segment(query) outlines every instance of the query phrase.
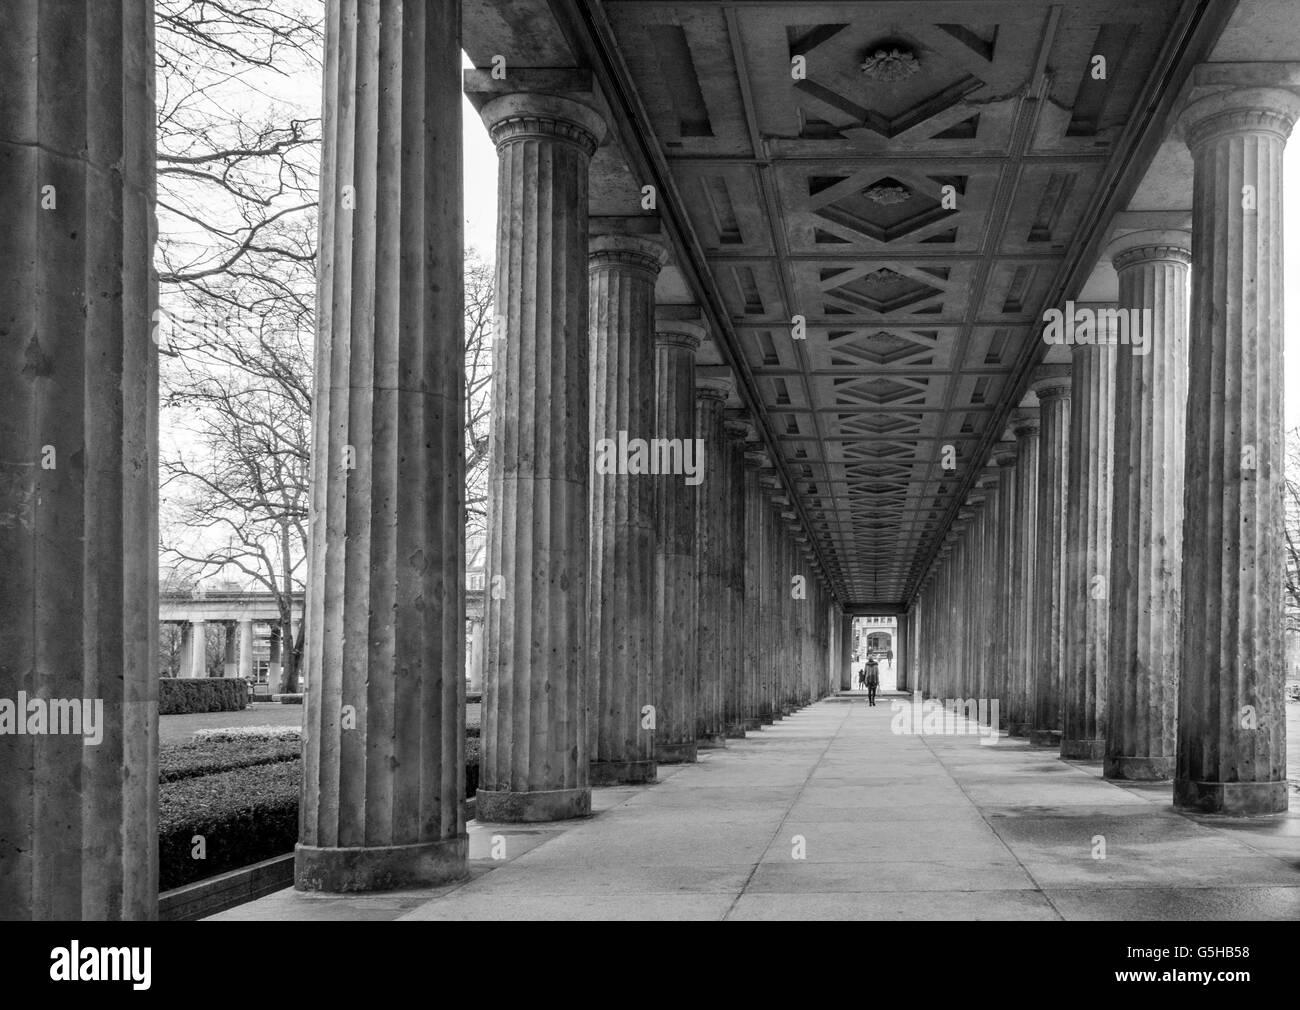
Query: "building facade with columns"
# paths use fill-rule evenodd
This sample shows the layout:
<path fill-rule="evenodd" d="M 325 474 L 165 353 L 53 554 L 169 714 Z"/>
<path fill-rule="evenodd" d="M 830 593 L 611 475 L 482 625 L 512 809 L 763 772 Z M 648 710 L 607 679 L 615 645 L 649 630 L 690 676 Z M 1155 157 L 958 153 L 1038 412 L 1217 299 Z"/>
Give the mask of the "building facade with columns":
<path fill-rule="evenodd" d="M 1109 778 L 1166 780 L 1180 808 L 1260 815 L 1286 808 L 1282 567 L 1282 153 L 1300 106 L 1300 29 L 1287 2 L 1206 0 L 970 3 L 650 4 L 569 0 L 328 0 L 309 573 L 306 595 L 304 781 L 295 883 L 306 890 L 355 891 L 431 884 L 465 877 L 464 734 L 467 596 L 464 531 L 461 92 L 468 93 L 498 151 L 497 277 L 488 518 L 483 568 L 481 820 L 529 823 L 588 815 L 594 785 L 650 783 L 661 763 L 689 761 L 848 685 L 854 615 L 893 615 L 900 686 L 938 697 L 1000 697 L 1006 728 L 1067 759 L 1099 760 Z M 0 880 L 0 905 L 22 918 L 151 918 L 157 911 L 157 349 L 151 342 L 154 169 L 151 2 L 28 6 L 2 40 L 0 284 L 10 293 L 0 360 L 0 516 L 0 690 L 103 698 L 107 732 L 100 748 L 58 738 L 0 737 L 0 818 L 13 867 Z M 598 467 L 597 446 L 626 434 L 671 465 Z M 1043 339 L 1050 312 L 1071 307 L 1095 339 L 1062 346 Z M 1151 324 L 1121 332 L 1115 307 Z M 64 464 L 38 465 L 49 444 Z"/>

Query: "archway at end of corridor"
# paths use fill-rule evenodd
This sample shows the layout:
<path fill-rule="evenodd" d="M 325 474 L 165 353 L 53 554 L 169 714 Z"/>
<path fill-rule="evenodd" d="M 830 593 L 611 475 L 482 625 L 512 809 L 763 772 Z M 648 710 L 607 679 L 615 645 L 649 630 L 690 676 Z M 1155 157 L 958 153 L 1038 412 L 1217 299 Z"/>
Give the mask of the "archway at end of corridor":
<path fill-rule="evenodd" d="M 878 691 L 882 693 L 897 691 L 897 618 L 889 616 L 865 616 L 855 618 L 853 630 L 853 653 L 851 666 L 853 690 L 858 691 L 859 675 L 870 658 L 876 659 L 879 679 Z"/>

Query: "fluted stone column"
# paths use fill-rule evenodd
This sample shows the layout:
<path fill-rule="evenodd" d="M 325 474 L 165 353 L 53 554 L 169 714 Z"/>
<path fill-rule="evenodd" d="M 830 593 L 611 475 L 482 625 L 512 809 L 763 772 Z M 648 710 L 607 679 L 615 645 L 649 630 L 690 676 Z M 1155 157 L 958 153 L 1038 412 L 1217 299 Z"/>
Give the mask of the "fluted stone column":
<path fill-rule="evenodd" d="M 142 920 L 157 917 L 157 349 L 150 336 L 157 290 L 150 266 L 154 234 L 153 4 L 144 0 L 115 3 L 6 5 L 0 37 L 0 287 L 0 637 L 0 697 L 15 707 L 10 717 L 31 726 L 22 698 L 70 701 L 96 721 L 95 733 L 16 733 L 13 723 L 0 735 L 0 917 L 24 920 Z"/>
<path fill-rule="evenodd" d="M 590 812 L 589 753 L 586 741 L 590 434 L 589 429 L 588 168 L 605 127 L 593 109 L 562 97 L 512 93 L 492 100 L 481 111 L 499 155 L 496 309 L 506 334 L 494 347 L 486 580 L 487 659 L 485 677 L 478 819 L 485 821 L 539 821 L 581 816 Z"/>
<path fill-rule="evenodd" d="M 764 577 L 763 513 L 765 509 L 760 472 L 770 461 L 757 442 L 749 442 L 744 448 L 744 549 L 743 572 L 744 583 L 742 640 L 743 652 L 744 727 L 748 733 L 762 728 L 762 653 L 761 636 L 763 625 L 761 590 Z"/>
<path fill-rule="evenodd" d="M 1039 367 L 1032 386 L 1039 399 L 1041 426 L 1039 464 L 1036 573 L 1037 619 L 1030 654 L 1033 725 L 1031 740 L 1035 745 L 1059 747 L 1061 738 L 1061 690 L 1065 657 L 1066 505 L 1069 492 L 1068 463 L 1070 412 L 1070 365 L 1047 365 Z"/>
<path fill-rule="evenodd" d="M 698 641 L 695 542 L 698 486 L 683 475 L 660 475 L 656 480 L 655 522 L 656 526 L 652 693 L 656 710 L 655 755 L 659 764 L 696 761 Z M 696 462 L 702 462 L 695 453 L 695 355 L 705 331 L 693 323 L 661 319 L 656 321 L 655 348 L 655 438 L 678 440 Z"/>
<path fill-rule="evenodd" d="M 724 720 L 724 734 L 730 738 L 745 738 L 744 639 L 743 607 L 744 599 L 745 510 L 744 505 L 744 441 L 752 435 L 751 425 L 729 417 L 724 422 L 724 490 L 726 505 L 723 516 L 724 541 L 722 546 L 724 603 L 727 615 L 723 628 Z"/>
<path fill-rule="evenodd" d="M 1140 355 L 1132 345 L 1116 347 L 1114 414 L 1114 483 L 1111 501 L 1112 543 L 1109 576 L 1109 635 L 1106 736 L 1103 772 L 1107 778 L 1157 780 L 1173 778 L 1181 627 L 1180 587 L 1183 552 L 1183 481 L 1187 359 L 1187 305 L 1191 235 L 1183 231 L 1146 232 L 1120 238 L 1110 249 L 1119 279 L 1119 307 L 1149 316 L 1151 327 Z"/>
<path fill-rule="evenodd" d="M 990 632 L 993 650 L 989 675 L 989 698 L 998 700 L 1000 729 L 1008 729 L 1010 719 L 1009 704 L 1014 653 L 1014 637 L 1015 619 L 1014 590 L 1017 541 L 1020 533 L 1016 517 L 1016 505 L 1018 489 L 1017 446 L 1015 441 L 997 442 L 993 448 L 992 459 L 999 471 L 999 491 L 996 516 L 996 551 L 992 563 L 992 625 Z"/>
<path fill-rule="evenodd" d="M 702 441 L 705 462 L 702 481 L 697 494 L 696 522 L 698 643 L 697 648 L 697 747 L 725 747 L 724 694 L 724 636 L 728 629 L 724 590 L 725 568 L 722 553 L 724 534 L 726 495 L 726 459 L 723 411 L 732 383 L 730 376 L 715 372 L 706 374 L 696 370 L 696 434 Z"/>
<path fill-rule="evenodd" d="M 982 548 L 974 590 L 978 607 L 979 632 L 977 641 L 980 657 L 979 684 L 977 698 L 987 700 L 996 697 L 994 686 L 1005 640 L 996 635 L 996 624 L 999 611 L 1003 609 L 998 598 L 998 586 L 1001 575 L 1000 567 L 998 514 L 1003 490 L 1001 486 L 1002 472 L 994 464 L 982 470 L 977 486 L 986 496 L 980 517 L 982 538 Z"/>
<path fill-rule="evenodd" d="M 773 470 L 765 466 L 759 473 L 759 484 L 763 491 L 762 521 L 763 525 L 763 564 L 759 586 L 759 609 L 762 615 L 761 634 L 763 645 L 762 666 L 759 672 L 759 717 L 764 725 L 770 725 L 782 717 L 777 684 L 777 672 L 780 668 L 779 644 L 780 602 L 780 577 L 777 571 L 776 510 L 774 499 L 779 485 Z"/>
<path fill-rule="evenodd" d="M 306 596 L 304 770 L 295 884 L 300 890 L 364 891 L 436 884 L 465 876 L 467 844 L 464 822 L 464 585 L 463 332 L 459 46 L 459 13 L 454 6 L 335 0 L 328 13 L 318 319 L 313 417 L 311 554 Z"/>
<path fill-rule="evenodd" d="M 238 656 L 238 676 L 250 681 L 254 678 L 253 644 L 253 622 L 249 620 L 242 620 L 238 622 L 239 635 Z"/>
<path fill-rule="evenodd" d="M 1189 348 L 1184 527 L 1184 544 L 1196 546 L 1184 555 L 1181 677 L 1174 796 L 1176 805 L 1237 815 L 1287 810 L 1284 621 L 1283 599 L 1285 439 L 1283 429 L 1283 150 L 1300 108 L 1300 95 L 1278 89 L 1244 88 L 1213 93 L 1193 102 L 1180 117 L 1194 163 L 1191 327 Z"/>
<path fill-rule="evenodd" d="M 840 690 L 850 690 L 854 687 L 852 675 L 853 627 L 853 616 L 846 614 L 841 619 L 840 639 L 841 653 Z"/>
<path fill-rule="evenodd" d="M 1016 522 L 1016 542 L 1010 599 L 1013 610 L 1012 658 L 1008 694 L 1008 730 L 1014 736 L 1028 736 L 1032 729 L 1033 711 L 1032 672 L 1034 668 L 1035 642 L 1038 602 L 1036 594 L 1038 490 L 1039 476 L 1040 410 L 1035 408 L 1017 408 L 1012 414 L 1011 427 L 1017 447 L 1015 512 Z"/>
<path fill-rule="evenodd" d="M 591 563 L 589 573 L 589 735 L 592 785 L 647 782 L 655 779 L 654 730 L 643 726 L 642 709 L 651 704 L 655 538 L 654 519 L 655 475 L 649 472 L 651 460 L 630 454 L 624 462 L 620 447 L 640 439 L 648 446 L 654 430 L 654 284 L 667 250 L 657 241 L 621 235 L 600 235 L 590 239 L 591 413 L 592 476 L 591 495 Z"/>
<path fill-rule="evenodd" d="M 1072 346 L 1068 494 L 1066 510 L 1066 576 L 1063 606 L 1064 659 L 1061 701 L 1061 758 L 1101 761 L 1105 745 L 1107 690 L 1107 674 L 1112 455 L 1115 420 L 1114 379 L 1117 348 L 1098 331 L 1098 343 Z"/>

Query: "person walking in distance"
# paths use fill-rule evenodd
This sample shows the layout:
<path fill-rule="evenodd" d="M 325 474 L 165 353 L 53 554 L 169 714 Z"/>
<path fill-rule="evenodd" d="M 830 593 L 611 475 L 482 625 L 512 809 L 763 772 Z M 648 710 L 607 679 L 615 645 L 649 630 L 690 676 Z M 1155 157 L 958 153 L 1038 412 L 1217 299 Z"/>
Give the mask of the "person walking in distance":
<path fill-rule="evenodd" d="M 866 678 L 866 684 L 868 692 L 868 700 L 870 706 L 875 706 L 875 696 L 879 681 L 877 660 L 874 656 L 870 656 L 865 666 Z"/>

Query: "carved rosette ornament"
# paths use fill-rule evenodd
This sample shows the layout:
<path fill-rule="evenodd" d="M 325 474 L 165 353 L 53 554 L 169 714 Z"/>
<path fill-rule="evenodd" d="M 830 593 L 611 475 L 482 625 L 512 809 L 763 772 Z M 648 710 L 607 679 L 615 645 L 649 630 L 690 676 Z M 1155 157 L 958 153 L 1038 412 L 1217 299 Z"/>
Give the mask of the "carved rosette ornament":
<path fill-rule="evenodd" d="M 905 202 L 911 198 L 912 194 L 910 190 L 903 186 L 897 185 L 875 185 L 865 191 L 865 196 L 877 204 L 888 205 L 894 205 Z"/>
<path fill-rule="evenodd" d="M 861 66 L 862 71 L 870 80 L 891 83 L 902 81 L 920 72 L 920 62 L 915 53 L 905 47 L 878 48 L 868 55 Z"/>

